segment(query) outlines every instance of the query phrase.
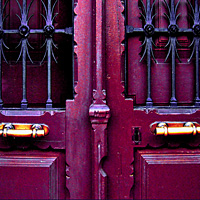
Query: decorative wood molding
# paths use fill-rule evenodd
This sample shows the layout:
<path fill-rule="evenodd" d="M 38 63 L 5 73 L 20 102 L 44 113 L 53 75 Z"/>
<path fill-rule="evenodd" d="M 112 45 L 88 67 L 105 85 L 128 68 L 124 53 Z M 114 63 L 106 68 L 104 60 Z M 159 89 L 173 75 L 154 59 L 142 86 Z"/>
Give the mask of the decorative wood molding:
<path fill-rule="evenodd" d="M 138 150 L 134 153 L 137 158 L 136 169 L 137 173 L 135 174 L 137 182 L 135 186 L 135 193 L 133 198 L 138 199 L 154 199 L 155 196 L 161 199 L 164 197 L 170 199 L 177 197 L 191 199 L 195 199 L 195 193 L 187 192 L 183 194 L 183 190 L 182 183 L 185 183 L 187 191 L 198 191 L 198 186 L 197 188 L 195 183 L 193 186 L 191 181 L 187 186 L 188 178 L 195 182 L 199 179 L 197 169 L 199 169 L 200 162 L 200 158 L 199 149 L 186 149 L 182 148 L 176 149 L 165 149 L 154 149 Z M 182 177 L 180 181 L 176 181 L 178 177 Z M 168 186 L 170 182 L 170 187 Z M 197 174 L 194 173 L 197 172 Z"/>
<path fill-rule="evenodd" d="M 92 197 L 95 199 L 107 199 L 107 175 L 103 168 L 103 164 L 104 160 L 107 155 L 107 132 L 106 130 L 108 121 L 110 117 L 110 108 L 106 105 L 105 76 L 104 78 L 105 64 L 105 33 L 104 35 L 105 27 L 105 8 L 104 1 L 100 0 L 96 0 L 93 5 L 93 7 L 95 10 L 95 18 L 93 24 L 94 25 L 93 34 L 95 49 L 95 60 L 94 71 L 95 73 L 93 78 L 95 81 L 95 86 L 93 86 L 93 104 L 90 106 L 89 111 L 90 120 L 93 128 L 92 133 L 93 133 L 92 137 L 93 145 L 92 155 L 93 181 L 92 186 L 93 184 L 93 192 Z"/>
<path fill-rule="evenodd" d="M 36 193 L 31 195 L 34 198 L 38 197 L 37 195 L 44 199 L 60 199 L 59 188 L 59 159 L 59 155 L 49 156 L 47 155 L 44 157 L 40 155 L 1 155 L 0 161 L 0 165 L 3 184 L 1 184 L 2 191 L 0 192 L 1 198 L 7 197 L 6 198 L 10 197 L 12 199 L 14 196 L 19 199 L 24 196 L 16 191 L 19 191 L 21 187 L 25 186 L 24 190 Z M 9 187 L 11 187 L 14 191 L 9 194 Z M 9 183 L 11 177 L 14 177 L 12 181 L 14 183 L 12 184 Z M 2 176 L 8 173 L 9 175 L 6 181 L 6 176 Z M 13 189 L 12 187 L 15 183 L 15 187 Z M 24 185 L 23 186 L 22 182 L 27 184 Z M 32 181 L 30 184 L 30 179 Z M 26 192 L 24 195 L 27 195 Z M 23 197 L 28 198 L 27 196 Z"/>
<path fill-rule="evenodd" d="M 111 159 L 107 160 L 104 165 L 104 169 L 108 174 L 109 180 L 114 185 L 114 188 L 109 187 L 110 192 L 108 193 L 110 199 L 127 199 L 132 198 L 130 194 L 133 181 L 133 170 L 132 166 L 133 158 L 133 151 L 131 129 L 133 117 L 133 100 L 130 98 L 124 98 L 124 47 L 125 37 L 124 16 L 125 12 L 124 7 L 124 0 L 111 0 L 106 2 L 106 71 L 107 81 L 106 86 L 107 94 L 106 98 L 107 100 L 107 104 L 112 112 L 112 117 L 110 118 L 108 130 L 109 130 L 108 138 L 109 140 L 109 150 L 108 155 Z"/>
<path fill-rule="evenodd" d="M 66 100 L 66 161 L 67 165 L 66 170 L 66 186 L 69 191 L 71 199 L 91 199 L 92 197 L 91 191 L 92 185 L 91 181 L 92 177 L 92 173 L 91 158 L 92 154 L 91 150 L 92 146 L 91 141 L 91 133 L 90 135 L 91 125 L 89 119 L 89 115 L 88 110 L 92 100 L 92 50 L 92 0 L 84 0 L 80 1 L 76 0 L 74 2 L 74 59 L 74 77 L 75 91 L 74 100 Z"/>
<path fill-rule="evenodd" d="M 108 121 L 110 117 L 110 110 L 108 106 L 106 105 L 95 104 L 90 107 L 90 109 L 89 114 L 92 125 L 93 131 L 92 129 L 93 137 L 93 153 L 92 157 L 93 171 L 93 198 L 96 199 L 107 199 L 107 175 L 105 171 L 103 169 L 103 164 L 104 160 L 107 155 L 107 129 L 106 131 Z"/>

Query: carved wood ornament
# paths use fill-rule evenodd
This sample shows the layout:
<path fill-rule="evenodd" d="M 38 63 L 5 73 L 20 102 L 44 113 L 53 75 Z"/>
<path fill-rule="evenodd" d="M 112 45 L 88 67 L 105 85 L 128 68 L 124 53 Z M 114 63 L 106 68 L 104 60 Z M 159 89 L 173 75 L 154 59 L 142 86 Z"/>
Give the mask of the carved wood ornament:
<path fill-rule="evenodd" d="M 91 103 L 92 97 L 92 67 L 91 69 L 92 53 L 91 51 L 92 47 L 92 37 L 91 39 L 92 31 L 92 0 L 87 0 L 79 1 L 75 0 L 74 5 L 74 50 L 75 59 L 74 68 L 75 96 L 73 100 L 67 100 L 66 103 L 66 161 L 67 165 L 66 172 L 66 185 L 69 190 L 71 199 L 91 199 L 91 191 L 92 185 L 91 181 L 92 177 L 91 170 L 91 158 L 92 154 L 91 149 L 91 124 L 89 118 L 89 113 L 88 111 Z"/>
<path fill-rule="evenodd" d="M 104 16 L 105 8 L 104 1 L 100 0 L 96 0 L 94 5 L 96 14 L 95 19 L 95 26 L 94 30 L 95 42 L 95 70 L 94 78 L 96 87 L 93 87 L 93 102 L 89 109 L 89 115 L 93 130 L 92 131 L 93 150 L 92 159 L 92 170 L 93 174 L 92 179 L 93 191 L 93 199 L 107 199 L 107 174 L 103 169 L 103 165 L 104 159 L 107 155 L 107 127 L 108 121 L 110 117 L 110 108 L 107 106 L 105 101 L 106 97 L 106 93 L 103 87 L 105 81 L 103 76 L 105 68 L 105 54 L 104 56 L 105 43 L 104 41 L 105 37 L 104 33 L 105 27 L 105 14 Z"/>

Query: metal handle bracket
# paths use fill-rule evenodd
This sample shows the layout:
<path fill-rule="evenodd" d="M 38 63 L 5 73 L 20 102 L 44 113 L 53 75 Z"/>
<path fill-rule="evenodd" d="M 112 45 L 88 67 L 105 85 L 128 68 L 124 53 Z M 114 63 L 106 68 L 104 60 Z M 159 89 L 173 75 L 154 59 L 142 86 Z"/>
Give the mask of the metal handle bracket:
<path fill-rule="evenodd" d="M 16 137 L 31 137 L 33 138 L 40 137 L 48 135 L 49 131 L 49 127 L 47 125 L 43 124 L 31 124 L 13 123 L 1 123 L 0 126 L 0 136 L 7 137 L 7 136 Z"/>
<path fill-rule="evenodd" d="M 166 136 L 171 135 L 197 135 L 195 134 L 200 133 L 200 124 L 199 124 L 196 122 L 156 122 L 152 124 L 151 123 L 150 128 L 151 132 L 155 134 L 156 135 L 162 135 Z"/>

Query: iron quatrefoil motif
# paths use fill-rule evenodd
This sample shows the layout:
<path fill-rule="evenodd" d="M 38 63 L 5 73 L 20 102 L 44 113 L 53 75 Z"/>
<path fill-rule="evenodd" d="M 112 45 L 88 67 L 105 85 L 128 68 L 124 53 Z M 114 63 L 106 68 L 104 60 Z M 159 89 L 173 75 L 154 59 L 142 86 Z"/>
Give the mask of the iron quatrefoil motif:
<path fill-rule="evenodd" d="M 178 25 L 174 24 L 172 24 L 168 26 L 168 29 L 170 36 L 176 36 L 177 32 L 178 34 L 179 29 Z"/>

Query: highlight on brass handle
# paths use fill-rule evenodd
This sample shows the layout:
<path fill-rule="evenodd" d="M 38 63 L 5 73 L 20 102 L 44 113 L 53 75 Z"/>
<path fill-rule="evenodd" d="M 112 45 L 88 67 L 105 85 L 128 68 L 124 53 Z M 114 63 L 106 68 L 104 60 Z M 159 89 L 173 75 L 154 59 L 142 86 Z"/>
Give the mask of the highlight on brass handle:
<path fill-rule="evenodd" d="M 195 134 L 200 133 L 200 124 L 199 124 L 196 122 L 156 122 L 150 125 L 151 132 L 155 134 L 156 135 L 162 135 L 166 136 L 171 135 L 197 135 Z"/>
<path fill-rule="evenodd" d="M 7 137 L 7 136 L 16 137 L 33 137 L 31 138 L 41 137 L 47 135 L 49 132 L 49 127 L 47 125 L 43 124 L 29 124 L 11 123 L 1 123 L 0 126 L 0 136 Z"/>

